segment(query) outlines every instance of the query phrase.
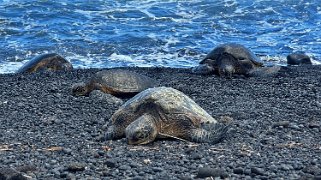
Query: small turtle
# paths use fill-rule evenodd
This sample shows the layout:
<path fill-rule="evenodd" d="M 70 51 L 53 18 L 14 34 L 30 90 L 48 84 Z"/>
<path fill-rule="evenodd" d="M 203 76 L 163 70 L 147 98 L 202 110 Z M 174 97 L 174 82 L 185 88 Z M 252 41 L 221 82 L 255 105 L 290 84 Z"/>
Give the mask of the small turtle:
<path fill-rule="evenodd" d="M 72 94 L 75 96 L 87 96 L 94 90 L 99 90 L 106 93 L 116 96 L 132 96 L 148 88 L 156 86 L 156 81 L 146 76 L 133 72 L 127 70 L 117 69 L 108 69 L 110 70 L 105 70 L 97 72 L 88 82 L 84 83 L 77 83 L 73 85 L 72 90 Z"/>
<path fill-rule="evenodd" d="M 71 63 L 66 60 L 66 59 L 55 53 L 51 53 L 49 54 L 45 54 L 37 56 L 32 59 L 23 65 L 22 67 L 17 70 L 17 73 L 22 73 L 26 72 L 31 73 L 39 71 L 52 71 L 63 70 L 68 71 L 73 69 L 73 67 Z"/>
<path fill-rule="evenodd" d="M 124 104 L 114 113 L 109 122 L 111 124 L 108 128 L 104 138 L 107 140 L 118 139 L 126 137 L 129 144 L 146 144 L 155 140 L 155 138 L 163 138 L 170 137 L 186 141 L 197 142 L 217 143 L 224 137 L 228 128 L 221 123 L 219 123 L 190 98 L 181 92 L 175 89 L 167 87 L 158 87 L 154 88 L 150 88 L 138 94 L 129 100 Z"/>
<path fill-rule="evenodd" d="M 239 44 L 229 43 L 227 44 L 223 44 L 219 46 L 214 49 L 201 61 L 199 66 L 193 68 L 192 71 L 198 74 L 210 74 L 215 73 L 221 76 L 225 76 L 230 77 L 234 74 L 249 76 L 268 76 L 276 74 L 281 68 L 277 66 L 273 67 L 263 67 L 263 62 L 247 48 Z"/>
<path fill-rule="evenodd" d="M 294 53 L 287 56 L 287 64 L 290 65 L 298 65 L 307 64 L 311 65 L 312 63 L 310 57 L 308 55 L 301 53 Z"/>

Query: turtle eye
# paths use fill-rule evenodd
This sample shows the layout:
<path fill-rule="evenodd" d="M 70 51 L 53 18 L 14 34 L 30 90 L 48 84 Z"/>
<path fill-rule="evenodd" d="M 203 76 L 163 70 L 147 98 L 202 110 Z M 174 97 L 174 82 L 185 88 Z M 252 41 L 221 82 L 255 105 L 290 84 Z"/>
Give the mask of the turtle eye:
<path fill-rule="evenodd" d="M 85 89 L 83 87 L 79 86 L 80 87 L 76 87 L 75 92 L 82 93 L 86 92 L 85 91 Z"/>
<path fill-rule="evenodd" d="M 81 90 L 80 87 L 76 87 L 74 90 L 74 91 L 79 92 Z"/>
<path fill-rule="evenodd" d="M 139 139 L 144 139 L 145 137 L 144 133 L 140 131 L 138 131 L 135 135 L 136 138 Z"/>
<path fill-rule="evenodd" d="M 80 96 L 86 94 L 86 88 L 82 86 L 73 86 L 72 91 L 73 95 Z"/>
<path fill-rule="evenodd" d="M 237 59 L 241 61 L 244 60 L 246 59 L 243 57 L 240 57 Z"/>

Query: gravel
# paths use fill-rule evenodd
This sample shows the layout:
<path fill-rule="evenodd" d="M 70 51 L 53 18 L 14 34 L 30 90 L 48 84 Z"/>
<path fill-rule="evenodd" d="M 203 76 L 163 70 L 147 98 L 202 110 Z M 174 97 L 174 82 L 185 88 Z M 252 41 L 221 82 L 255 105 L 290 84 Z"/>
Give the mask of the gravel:
<path fill-rule="evenodd" d="M 75 70 L 70 72 L 23 74 L 0 74 L 0 178 L 17 177 L 21 179 L 171 179 L 199 179 L 209 177 L 215 178 L 250 179 L 321 179 L 321 74 L 321 65 L 314 66 L 284 67 L 276 77 L 256 78 L 237 77 L 230 79 L 222 78 L 212 75 L 203 76 L 190 73 L 190 69 L 152 68 L 127 68 L 133 71 L 155 78 L 161 85 L 176 88 L 189 96 L 215 118 L 226 115 L 231 116 L 234 120 L 227 138 L 222 142 L 214 145 L 189 143 L 171 139 L 159 140 L 145 146 L 132 146 L 127 144 L 125 139 L 114 141 L 99 142 L 100 137 L 103 133 L 103 127 L 111 116 L 125 99 L 116 99 L 117 103 L 110 103 L 109 99 L 114 97 L 100 95 L 99 91 L 88 97 L 75 97 L 71 95 L 71 87 L 73 83 L 85 81 L 100 69 Z"/>

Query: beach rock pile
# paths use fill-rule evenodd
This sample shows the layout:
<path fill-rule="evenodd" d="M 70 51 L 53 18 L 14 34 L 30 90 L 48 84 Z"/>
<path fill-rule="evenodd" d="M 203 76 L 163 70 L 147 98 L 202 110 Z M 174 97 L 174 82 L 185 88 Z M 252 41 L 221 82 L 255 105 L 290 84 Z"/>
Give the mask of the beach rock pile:
<path fill-rule="evenodd" d="M 125 138 L 115 141 L 99 141 L 99 137 L 104 134 L 103 127 L 121 103 L 110 103 L 101 96 L 84 96 L 76 97 L 71 95 L 71 86 L 76 82 L 85 81 L 100 69 L 76 70 L 65 72 L 42 72 L 30 74 L 0 74 L 0 81 L 0 179 L 8 179 L 15 176 L 21 179 L 163 179 L 200 179 L 208 177 L 219 178 L 252 179 L 321 179 L 321 75 L 321 66 L 311 66 L 287 67 L 282 68 L 276 77 L 259 77 L 247 78 L 242 76 L 229 79 L 211 75 L 202 75 L 192 74 L 190 69 L 153 68 L 127 68 L 155 79 L 163 86 L 172 87 L 181 91 L 190 97 L 211 115 L 215 118 L 227 115 L 234 119 L 227 138 L 223 142 L 213 145 L 202 143 L 198 144 L 169 139 L 165 140 L 159 140 L 144 146 L 127 145 Z"/>

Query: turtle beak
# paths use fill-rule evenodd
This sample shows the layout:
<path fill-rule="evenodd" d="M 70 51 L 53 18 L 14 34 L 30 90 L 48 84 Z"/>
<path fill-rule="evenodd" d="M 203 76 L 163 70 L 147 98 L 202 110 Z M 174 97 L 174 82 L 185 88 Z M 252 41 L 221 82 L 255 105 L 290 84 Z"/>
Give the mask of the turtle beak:
<path fill-rule="evenodd" d="M 132 145 L 133 145 L 133 142 L 131 141 L 127 138 L 127 144 Z"/>

